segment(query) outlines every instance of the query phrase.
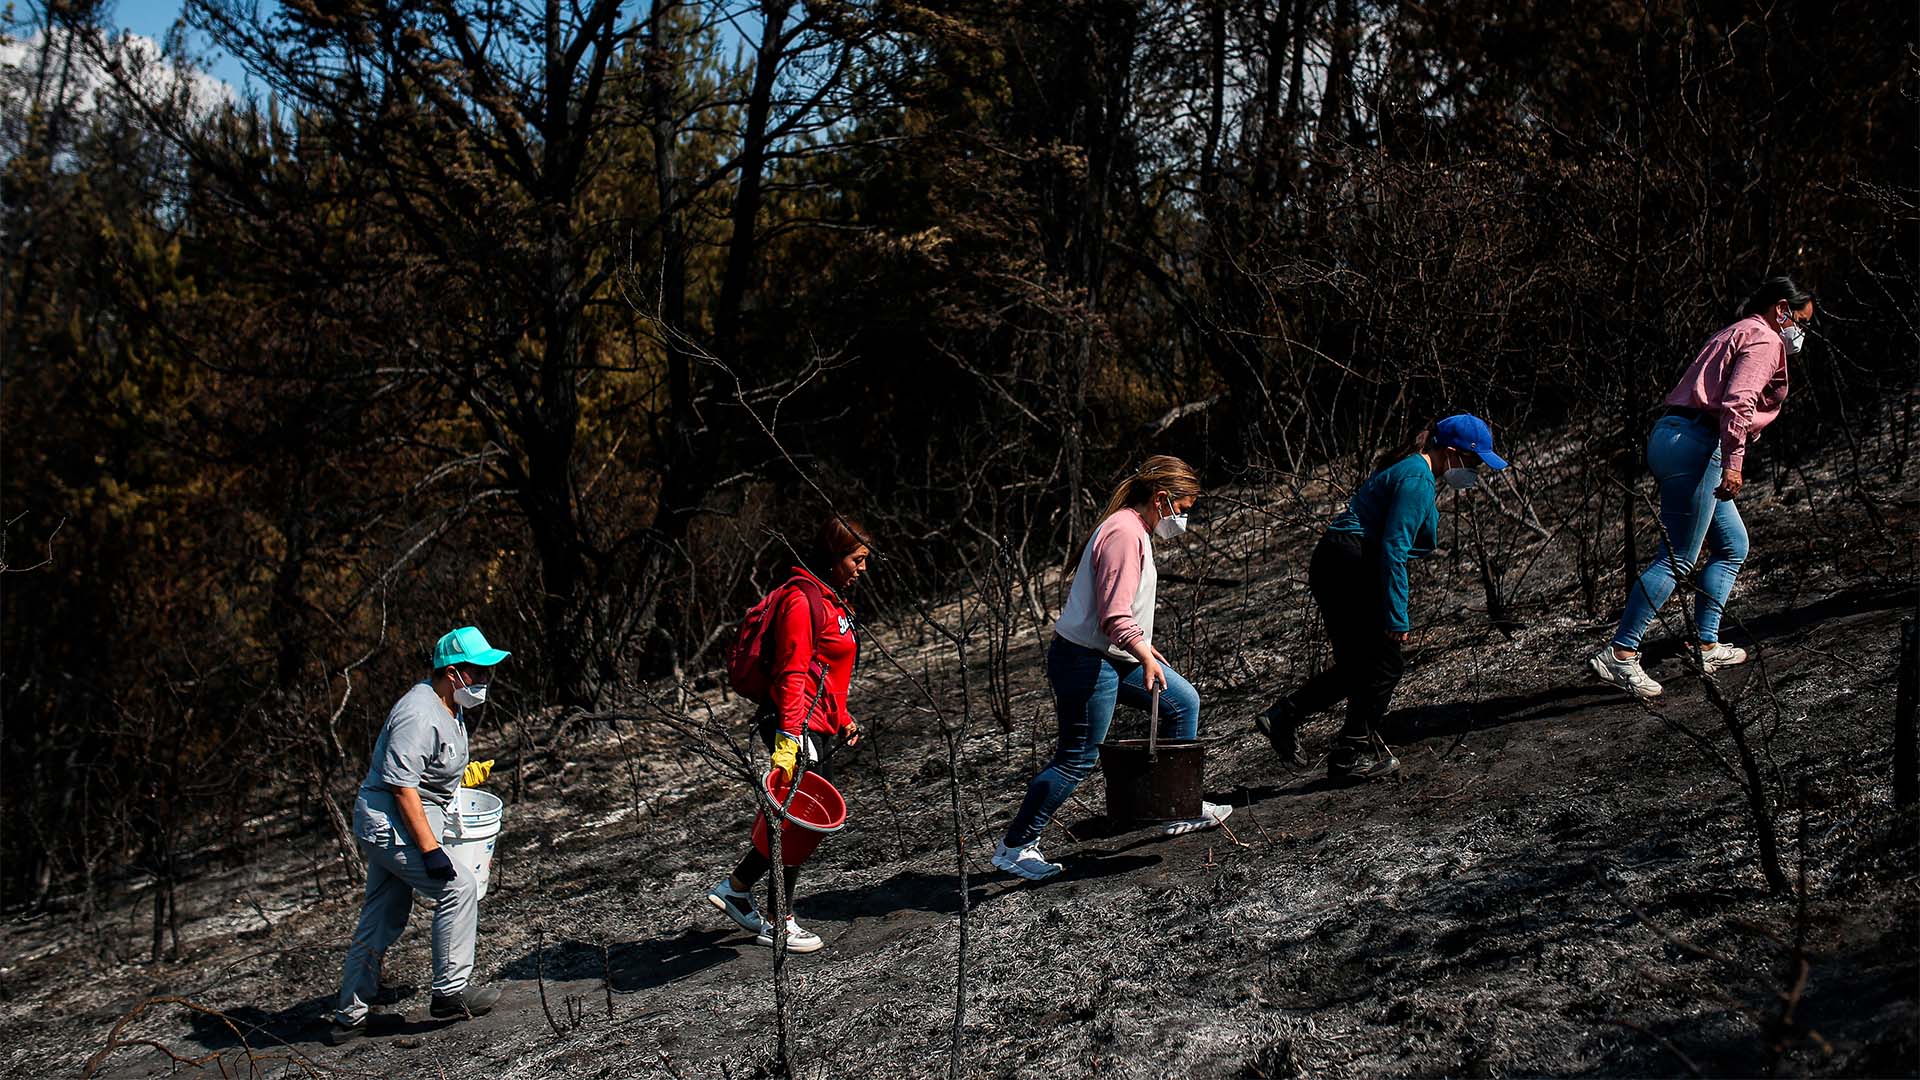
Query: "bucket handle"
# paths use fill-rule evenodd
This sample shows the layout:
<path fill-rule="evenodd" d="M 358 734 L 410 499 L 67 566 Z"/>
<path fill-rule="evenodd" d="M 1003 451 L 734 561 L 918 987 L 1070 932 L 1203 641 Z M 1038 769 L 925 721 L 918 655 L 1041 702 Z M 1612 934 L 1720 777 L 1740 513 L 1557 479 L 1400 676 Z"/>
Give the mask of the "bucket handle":
<path fill-rule="evenodd" d="M 1157 736 L 1161 690 L 1155 687 L 1152 694 L 1149 729 L 1149 762 L 1157 761 Z"/>

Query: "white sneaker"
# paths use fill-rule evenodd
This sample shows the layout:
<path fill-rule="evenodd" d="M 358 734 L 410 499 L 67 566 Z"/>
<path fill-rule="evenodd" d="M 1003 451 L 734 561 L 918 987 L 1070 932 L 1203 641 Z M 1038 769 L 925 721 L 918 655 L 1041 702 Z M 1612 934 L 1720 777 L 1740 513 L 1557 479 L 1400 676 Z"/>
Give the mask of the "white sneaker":
<path fill-rule="evenodd" d="M 1588 667 L 1595 676 L 1606 682 L 1641 698 L 1658 697 L 1662 692 L 1661 685 L 1646 674 L 1641 665 L 1639 655 L 1624 660 L 1617 657 L 1611 644 L 1606 644 L 1588 660 Z"/>
<path fill-rule="evenodd" d="M 786 918 L 786 947 L 789 952 L 798 953 L 810 953 L 823 948 L 824 942 L 818 935 L 800 926 L 791 915 Z M 772 925 L 763 921 L 756 939 L 756 945 L 770 947 L 774 946 L 774 931 Z"/>
<path fill-rule="evenodd" d="M 1065 869 L 1062 865 L 1047 861 L 1041 854 L 1036 842 L 1017 848 L 1009 847 L 1003 840 L 997 844 L 992 862 L 995 867 L 1031 881 L 1042 881 L 1059 874 Z"/>
<path fill-rule="evenodd" d="M 1162 827 L 1165 835 L 1176 836 L 1220 826 L 1233 811 L 1232 805 L 1221 805 L 1203 801 L 1200 816 L 1195 818 L 1169 821 L 1164 823 Z"/>
<path fill-rule="evenodd" d="M 748 891 L 739 891 L 732 888 L 729 877 L 723 877 L 707 894 L 706 899 L 748 932 L 758 934 L 765 929 L 765 921 L 757 911 L 752 893 Z"/>
<path fill-rule="evenodd" d="M 1699 651 L 1698 655 L 1704 672 L 1710 674 L 1724 668 L 1745 663 L 1750 658 L 1746 650 L 1723 643 L 1715 643 Z"/>

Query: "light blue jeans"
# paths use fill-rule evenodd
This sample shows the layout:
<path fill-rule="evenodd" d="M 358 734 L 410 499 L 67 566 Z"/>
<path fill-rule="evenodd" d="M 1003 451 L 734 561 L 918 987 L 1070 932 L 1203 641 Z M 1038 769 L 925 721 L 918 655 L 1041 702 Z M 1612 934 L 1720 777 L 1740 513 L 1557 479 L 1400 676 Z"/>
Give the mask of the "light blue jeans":
<path fill-rule="evenodd" d="M 1106 652 L 1089 649 L 1056 636 L 1047 654 L 1047 677 L 1054 694 L 1059 728 L 1058 748 L 1047 767 L 1032 781 L 1018 813 L 1009 826 L 1003 842 L 1014 848 L 1033 842 L 1098 761 L 1099 749 L 1110 729 L 1117 702 L 1147 710 L 1151 704 L 1141 664 L 1113 659 Z M 1167 682 L 1160 701 L 1161 739 L 1192 740 L 1197 734 L 1201 700 L 1193 685 L 1166 664 L 1160 665 Z"/>
<path fill-rule="evenodd" d="M 1698 642 L 1717 643 L 1724 607 L 1749 550 L 1748 533 L 1734 501 L 1714 497 L 1723 472 L 1717 426 L 1710 415 L 1698 421 L 1669 415 L 1657 420 L 1648 443 L 1647 463 L 1658 484 L 1663 537 L 1655 559 L 1631 589 L 1613 644 L 1621 649 L 1638 650 L 1648 628 L 1679 582 L 1699 568 L 1694 615 Z M 1704 545 L 1707 558 L 1699 560 Z"/>

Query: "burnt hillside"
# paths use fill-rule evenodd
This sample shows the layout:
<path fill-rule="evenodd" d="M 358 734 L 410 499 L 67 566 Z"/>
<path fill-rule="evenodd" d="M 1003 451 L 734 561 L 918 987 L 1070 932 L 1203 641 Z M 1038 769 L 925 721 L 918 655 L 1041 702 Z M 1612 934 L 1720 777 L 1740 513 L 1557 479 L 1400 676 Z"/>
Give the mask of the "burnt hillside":
<path fill-rule="evenodd" d="M 1278 766 L 1249 723 L 1271 692 L 1319 663 L 1300 609 L 1311 527 L 1263 525 L 1272 491 L 1222 490 L 1191 538 L 1162 545 L 1168 653 L 1204 694 L 1203 734 L 1231 736 L 1213 751 L 1208 797 L 1236 806 L 1225 830 L 1173 838 L 1105 820 L 1099 776 L 1084 785 L 1046 842 L 1069 872 L 1037 887 L 992 872 L 986 857 L 1053 739 L 1034 627 L 1007 619 L 1005 725 L 993 717 L 995 657 L 978 600 L 923 607 L 874 631 L 852 703 L 871 735 L 842 771 L 854 821 L 824 846 L 804 878 L 797 911 L 828 948 L 787 962 L 799 1076 L 943 1075 L 952 1070 L 957 954 L 964 921 L 966 1009 L 959 1076 L 1910 1075 L 1920 1068 L 1915 810 L 1895 811 L 1890 786 L 1897 626 L 1915 612 L 1911 546 L 1920 506 L 1914 480 L 1876 492 L 1871 508 L 1905 545 L 1871 547 L 1866 514 L 1831 453 L 1745 500 L 1755 553 L 1735 595 L 1736 639 L 1758 646 L 1759 661 L 1720 675 L 1720 689 L 1755 734 L 1792 891 L 1766 893 L 1741 785 L 1681 728 L 1729 752 L 1721 717 L 1670 651 L 1652 655 L 1668 696 L 1647 708 L 1584 678 L 1579 662 L 1611 622 L 1581 613 L 1571 546 L 1554 532 L 1521 543 L 1532 565 L 1501 629 L 1488 626 L 1480 577 L 1461 549 L 1436 556 L 1414 581 L 1422 628 L 1388 728 L 1406 768 L 1393 781 L 1346 789 Z M 231 1075 L 258 1075 L 751 1076 L 770 1068 L 774 1025 L 770 957 L 703 902 L 743 840 L 748 796 L 704 756 L 743 723 L 739 703 L 677 699 L 662 685 L 636 693 L 618 721 L 531 716 L 475 734 L 476 755 L 500 758 L 491 788 L 512 795 L 492 890 L 482 909 L 478 978 L 506 986 L 503 1006 L 482 1021 L 446 1026 L 425 1020 L 425 990 L 390 1010 L 377 1034 L 340 1050 L 319 1041 L 357 905 L 322 832 L 292 831 L 268 803 L 250 824 L 269 857 L 230 861 L 217 838 L 194 854 L 178 962 L 111 963 L 68 922 L 41 916 L 4 927 L 4 1068 L 16 1075 L 169 1075 L 168 1052 Z M 421 914 L 388 961 L 388 981 L 427 982 L 425 922 Z M 100 934 L 143 934 L 146 896 L 132 887 L 99 920 Z M 1482 496 L 1460 509 L 1462 537 L 1507 520 Z M 1862 538 L 1850 555 L 1803 541 L 1851 523 Z M 955 865 L 953 782 L 970 878 L 963 901 Z M 947 630 L 971 627 L 974 662 L 963 670 Z M 1516 461 L 1549 459 L 1565 436 L 1520 447 Z M 1321 751 L 1337 717 L 1306 728 L 1307 755 Z M 967 724 L 955 774 L 943 732 Z M 1331 508 L 1340 493 L 1316 480 L 1301 493 Z M 1554 521 L 1550 496 L 1520 514 Z"/>

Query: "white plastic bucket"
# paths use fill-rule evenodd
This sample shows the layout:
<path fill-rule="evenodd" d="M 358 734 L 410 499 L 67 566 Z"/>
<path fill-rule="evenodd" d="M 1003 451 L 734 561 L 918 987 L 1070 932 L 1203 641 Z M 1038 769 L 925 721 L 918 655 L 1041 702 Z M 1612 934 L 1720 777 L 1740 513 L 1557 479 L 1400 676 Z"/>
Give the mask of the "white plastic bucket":
<path fill-rule="evenodd" d="M 450 858 L 467 866 L 472 872 L 478 884 L 479 896 L 483 899 L 488 889 L 491 862 L 503 818 L 504 804 L 500 798 L 487 792 L 471 788 L 459 788 L 441 841 Z"/>

